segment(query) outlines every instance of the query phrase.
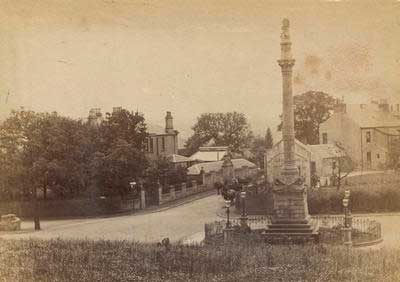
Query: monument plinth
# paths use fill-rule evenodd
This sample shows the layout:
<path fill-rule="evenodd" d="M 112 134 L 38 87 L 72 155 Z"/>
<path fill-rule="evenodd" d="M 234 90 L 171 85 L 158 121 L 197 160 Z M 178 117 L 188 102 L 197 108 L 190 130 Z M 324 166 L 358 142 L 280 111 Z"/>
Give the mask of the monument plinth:
<path fill-rule="evenodd" d="M 275 180 L 273 191 L 274 209 L 274 213 L 272 217 L 272 222 L 265 231 L 266 238 L 278 241 L 289 239 L 293 241 L 302 240 L 317 239 L 317 231 L 310 223 L 307 201 L 306 190 L 296 165 L 295 160 L 295 142 L 294 117 L 292 87 L 292 69 L 295 63 L 291 53 L 291 43 L 289 30 L 290 24 L 288 19 L 284 19 L 282 23 L 281 44 L 281 57 L 278 62 L 282 72 L 283 116 L 282 138 L 283 144 L 284 160 L 281 172 L 281 176 Z"/>

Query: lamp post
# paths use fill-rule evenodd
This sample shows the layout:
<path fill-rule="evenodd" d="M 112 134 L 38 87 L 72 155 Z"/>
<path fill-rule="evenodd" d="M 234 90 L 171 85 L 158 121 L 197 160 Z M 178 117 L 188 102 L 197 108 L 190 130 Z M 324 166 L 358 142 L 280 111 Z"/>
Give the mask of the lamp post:
<path fill-rule="evenodd" d="M 229 200 L 225 200 L 225 206 L 227 215 L 227 219 L 226 228 L 229 228 L 230 226 L 229 216 L 230 214 L 230 207 L 231 201 Z"/>
<path fill-rule="evenodd" d="M 344 245 L 348 246 L 349 248 L 352 244 L 351 232 L 352 228 L 352 219 L 351 212 L 349 207 L 350 201 L 350 190 L 345 190 L 345 195 L 342 201 L 343 206 L 344 210 L 344 229 L 343 227 L 344 235 Z"/>

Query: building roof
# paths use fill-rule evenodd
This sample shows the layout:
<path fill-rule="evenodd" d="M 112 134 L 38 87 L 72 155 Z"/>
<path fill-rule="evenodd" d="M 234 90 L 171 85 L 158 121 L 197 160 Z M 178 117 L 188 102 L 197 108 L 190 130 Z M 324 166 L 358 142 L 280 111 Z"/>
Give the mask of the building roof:
<path fill-rule="evenodd" d="M 193 161 L 212 162 L 222 160 L 222 158 L 226 155 L 228 151 L 228 147 L 223 147 L 221 146 L 217 147 L 213 146 L 215 147 L 200 147 L 198 152 L 195 153 L 189 158 Z"/>
<path fill-rule="evenodd" d="M 191 162 L 193 161 L 189 158 L 181 155 L 175 154 L 170 154 L 172 155 L 168 155 L 167 158 L 168 161 L 174 163 L 178 163 Z"/>
<path fill-rule="evenodd" d="M 320 144 L 316 145 L 308 145 L 309 150 L 312 152 L 312 155 L 314 159 L 325 159 L 330 158 L 345 157 L 346 155 L 345 151 L 334 144 Z"/>
<path fill-rule="evenodd" d="M 400 127 L 400 119 L 391 113 L 382 111 L 373 111 L 360 110 L 356 111 L 351 111 L 347 116 L 354 121 L 362 128 L 369 128 L 390 127 Z"/>
<path fill-rule="evenodd" d="M 219 171 L 222 167 L 223 161 L 217 161 L 213 162 L 199 163 L 189 167 L 188 170 L 187 174 L 190 175 L 199 175 L 201 171 L 202 167 L 203 168 L 205 173 L 207 173 L 211 171 Z M 255 164 L 245 159 L 232 159 L 233 168 L 235 169 L 247 166 L 247 167 L 252 168 L 258 167 Z"/>

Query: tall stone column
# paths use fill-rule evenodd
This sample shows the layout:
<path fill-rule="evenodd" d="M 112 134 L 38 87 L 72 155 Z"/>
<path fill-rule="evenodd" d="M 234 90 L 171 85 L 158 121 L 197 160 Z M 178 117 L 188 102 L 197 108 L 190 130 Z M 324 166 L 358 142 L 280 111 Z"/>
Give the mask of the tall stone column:
<path fill-rule="evenodd" d="M 296 61 L 292 58 L 291 49 L 292 42 L 291 44 L 289 29 L 290 25 L 288 19 L 284 19 L 282 23 L 281 46 L 281 58 L 278 62 L 281 68 L 282 76 L 283 109 L 283 121 L 282 136 L 284 151 L 284 164 L 282 170 L 283 181 L 286 183 L 291 183 L 295 181 L 298 176 L 298 171 L 295 162 L 295 142 L 294 119 L 293 103 L 292 84 L 292 69 Z"/>
<path fill-rule="evenodd" d="M 289 20 L 284 19 L 282 23 L 281 44 L 281 57 L 278 62 L 282 72 L 283 117 L 283 126 L 282 131 L 284 162 L 281 171 L 281 177 L 275 180 L 273 191 L 274 213 L 272 217 L 272 222 L 268 227 L 265 232 L 267 240 L 274 241 L 290 240 L 291 242 L 296 241 L 300 242 L 318 239 L 318 233 L 315 227 L 311 223 L 309 219 L 306 190 L 298 171 L 295 161 L 295 145 L 294 122 L 294 116 L 292 86 L 292 71 L 295 61 L 292 57 L 291 50 L 291 44 L 289 30 Z"/>

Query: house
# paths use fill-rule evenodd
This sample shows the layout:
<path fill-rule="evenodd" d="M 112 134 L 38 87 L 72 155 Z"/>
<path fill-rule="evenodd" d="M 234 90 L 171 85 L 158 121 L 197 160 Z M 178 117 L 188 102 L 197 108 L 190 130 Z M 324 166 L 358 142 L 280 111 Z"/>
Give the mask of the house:
<path fill-rule="evenodd" d="M 307 146 L 311 153 L 311 158 L 310 169 L 311 175 L 315 174 L 320 178 L 320 182 L 323 186 L 330 185 L 331 180 L 331 176 L 338 172 L 336 167 L 340 161 L 345 159 L 347 156 L 346 152 L 335 144 L 319 144 L 317 145 L 307 145 Z M 350 168 L 344 166 L 340 168 L 343 173 Z"/>
<path fill-rule="evenodd" d="M 334 112 L 329 119 L 320 125 L 320 144 L 332 144 L 339 143 L 344 149 L 356 165 L 359 170 L 375 170 L 385 168 L 389 160 L 390 148 L 394 139 L 400 137 L 400 108 L 399 104 L 389 105 L 385 99 L 378 101 L 373 101 L 369 104 L 346 105 L 343 101 L 338 103 L 334 108 Z"/>
<path fill-rule="evenodd" d="M 197 152 L 193 154 L 190 158 L 192 161 L 201 162 L 214 162 L 222 160 L 224 156 L 228 153 L 228 147 L 226 146 L 208 146 L 206 147 L 200 147 Z"/>
<path fill-rule="evenodd" d="M 165 128 L 160 128 L 155 126 L 149 125 L 148 126 L 149 135 L 146 141 L 145 146 L 145 152 L 146 156 L 150 161 L 154 161 L 160 158 L 165 158 L 168 156 L 177 154 L 178 150 L 178 136 L 179 132 L 173 128 L 173 118 L 171 112 L 167 110 L 165 120 Z M 94 108 L 89 111 L 88 123 L 94 126 L 100 125 L 103 119 L 103 116 L 100 108 Z M 122 107 L 114 107 L 112 112 L 116 112 L 122 110 Z"/>
<path fill-rule="evenodd" d="M 167 110 L 165 120 L 165 130 L 158 130 L 150 131 L 147 139 L 146 148 L 146 156 L 150 161 L 154 161 L 161 158 L 165 158 L 168 156 L 178 153 L 178 136 L 179 132 L 173 128 L 173 118 L 171 112 Z"/>
<path fill-rule="evenodd" d="M 282 140 L 277 143 L 270 149 L 267 150 L 265 155 L 264 166 L 266 169 L 266 173 L 268 182 L 273 183 L 274 179 L 280 178 L 281 170 L 283 166 L 284 159 L 283 150 L 283 144 Z M 304 178 L 306 185 L 310 185 L 311 181 L 311 172 L 310 168 L 311 156 L 311 152 L 309 148 L 305 145 L 296 139 L 295 142 L 295 161 L 297 166 L 299 170 L 299 175 Z"/>

